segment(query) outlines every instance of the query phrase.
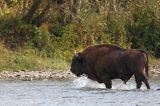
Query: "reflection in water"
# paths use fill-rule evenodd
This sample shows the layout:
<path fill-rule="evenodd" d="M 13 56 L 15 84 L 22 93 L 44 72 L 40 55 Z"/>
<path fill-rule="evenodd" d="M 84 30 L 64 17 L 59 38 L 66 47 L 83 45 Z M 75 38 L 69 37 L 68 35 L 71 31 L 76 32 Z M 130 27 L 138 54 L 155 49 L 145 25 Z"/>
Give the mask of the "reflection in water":
<path fill-rule="evenodd" d="M 107 89 L 105 89 L 105 86 L 96 82 L 90 80 L 85 77 L 81 77 L 73 80 L 63 81 L 0 81 L 0 106 L 25 106 L 76 106 L 129 106 L 134 106 L 138 105 L 143 106 L 159 106 L 160 104 L 159 97 L 160 99 L 160 91 L 155 89 L 160 88 L 160 80 L 156 78 L 150 81 L 151 89 L 152 90 L 147 90 L 144 85 L 141 90 L 134 89 L 136 88 L 134 79 L 131 79 L 125 86 L 121 80 L 114 80 L 113 83 L 113 87 L 111 90 Z"/>

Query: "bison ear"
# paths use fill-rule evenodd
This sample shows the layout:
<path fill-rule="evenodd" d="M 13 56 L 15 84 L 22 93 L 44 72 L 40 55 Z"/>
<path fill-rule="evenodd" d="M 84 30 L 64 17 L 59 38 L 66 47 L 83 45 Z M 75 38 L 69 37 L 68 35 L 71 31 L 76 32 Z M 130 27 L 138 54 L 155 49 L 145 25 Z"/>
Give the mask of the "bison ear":
<path fill-rule="evenodd" d="M 80 53 L 78 53 L 78 58 L 79 62 L 81 62 L 82 64 L 83 60 L 83 55 Z"/>
<path fill-rule="evenodd" d="M 80 53 L 74 52 L 74 54 L 76 58 L 78 61 L 78 62 L 83 63 L 84 59 L 82 53 Z"/>
<path fill-rule="evenodd" d="M 78 54 L 76 50 L 75 49 L 74 54 L 77 58 L 78 56 Z"/>

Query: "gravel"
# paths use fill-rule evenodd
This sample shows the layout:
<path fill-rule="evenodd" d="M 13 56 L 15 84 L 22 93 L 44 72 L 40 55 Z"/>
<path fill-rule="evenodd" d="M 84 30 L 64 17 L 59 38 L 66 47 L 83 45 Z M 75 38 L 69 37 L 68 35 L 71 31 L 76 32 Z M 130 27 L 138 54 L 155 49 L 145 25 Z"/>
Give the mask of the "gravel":
<path fill-rule="evenodd" d="M 42 80 L 46 79 L 50 80 L 59 79 L 68 79 L 76 77 L 69 71 L 49 71 L 43 70 L 45 71 L 19 71 L 15 72 L 9 71 L 5 71 L 0 73 L 0 79 L 16 80 L 30 81 L 35 80 Z"/>
<path fill-rule="evenodd" d="M 0 72 L 0 79 L 16 80 L 30 81 L 35 80 L 43 80 L 48 79 L 46 80 L 62 79 L 71 79 L 75 77 L 77 77 L 71 73 L 70 70 L 64 71 L 60 71 L 56 70 L 52 71 L 47 70 L 43 70 L 41 71 L 18 71 L 14 72 L 12 71 L 8 71 Z M 158 65 L 150 65 L 150 69 L 152 74 L 152 76 L 160 76 L 160 66 Z"/>

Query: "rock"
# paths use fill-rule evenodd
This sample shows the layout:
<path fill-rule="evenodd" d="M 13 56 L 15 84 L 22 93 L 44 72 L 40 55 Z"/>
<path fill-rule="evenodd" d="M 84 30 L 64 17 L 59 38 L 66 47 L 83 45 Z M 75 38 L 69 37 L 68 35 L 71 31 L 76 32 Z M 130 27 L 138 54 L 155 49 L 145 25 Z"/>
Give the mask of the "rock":
<path fill-rule="evenodd" d="M 41 71 L 25 71 L 27 72 L 21 71 L 13 72 L 9 71 L 1 72 L 0 75 L 0 79 L 13 79 L 11 80 L 15 79 L 15 80 L 17 79 L 25 81 L 39 80 L 43 80 L 48 79 L 46 80 L 53 79 L 51 80 L 56 79 L 64 79 L 73 78 L 77 77 L 68 70 L 69 71 L 47 71 L 49 70 L 45 71 L 43 70 Z M 154 76 L 155 76 L 159 75 L 160 77 L 160 66 L 155 65 L 151 65 L 150 69 Z"/>
<path fill-rule="evenodd" d="M 22 76 L 19 74 L 18 74 L 14 77 L 18 77 L 18 78 Z"/>

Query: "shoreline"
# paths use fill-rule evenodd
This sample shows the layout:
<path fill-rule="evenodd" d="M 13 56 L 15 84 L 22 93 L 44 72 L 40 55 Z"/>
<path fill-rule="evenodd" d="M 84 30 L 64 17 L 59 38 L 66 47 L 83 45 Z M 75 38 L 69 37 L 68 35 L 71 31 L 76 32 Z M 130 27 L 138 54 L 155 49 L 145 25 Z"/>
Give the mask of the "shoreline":
<path fill-rule="evenodd" d="M 40 71 L 15 71 L 17 72 L 8 71 L 0 72 L 0 80 L 20 80 L 25 81 L 40 80 L 54 80 L 71 79 L 77 77 L 69 71 L 71 70 L 62 71 L 60 70 L 42 70 Z M 160 66 L 158 65 L 150 65 L 150 68 L 151 76 L 160 76 Z"/>
<path fill-rule="evenodd" d="M 54 71 L 47 70 L 44 70 L 40 71 L 25 71 L 27 72 L 23 71 L 19 71 L 15 72 L 8 71 L 0 72 L 0 80 L 20 80 L 25 81 L 40 80 L 56 80 L 60 79 L 58 80 L 67 79 L 71 79 L 75 77 L 69 70 L 67 71 L 58 71 L 60 70 L 56 71 L 58 70 Z"/>
<path fill-rule="evenodd" d="M 160 65 L 149 65 L 149 69 L 151 73 L 151 76 L 160 76 Z"/>

